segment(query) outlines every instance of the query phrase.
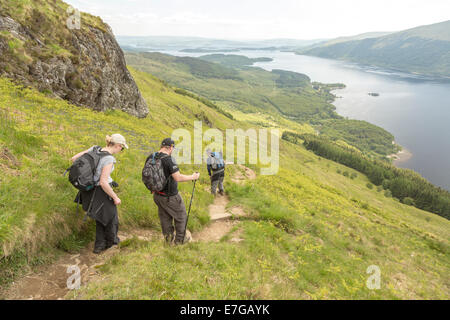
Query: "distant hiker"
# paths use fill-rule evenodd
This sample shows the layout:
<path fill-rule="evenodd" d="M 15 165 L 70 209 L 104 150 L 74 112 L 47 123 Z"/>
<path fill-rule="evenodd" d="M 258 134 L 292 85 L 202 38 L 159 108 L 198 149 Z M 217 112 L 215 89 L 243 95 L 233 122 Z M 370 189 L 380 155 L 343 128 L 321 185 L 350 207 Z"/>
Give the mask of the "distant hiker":
<path fill-rule="evenodd" d="M 174 140 L 167 138 L 162 141 L 160 151 L 154 153 L 147 158 L 142 174 L 142 178 L 144 183 L 153 194 L 154 203 L 158 206 L 158 214 L 161 222 L 162 232 L 167 243 L 183 244 L 185 240 L 189 241 L 191 239 L 185 239 L 187 215 L 184 203 L 182 198 L 178 191 L 178 182 L 198 180 L 200 173 L 194 173 L 190 176 L 181 174 L 175 160 L 171 155 L 175 146 Z M 174 237 L 174 231 L 176 231 L 176 235 Z"/>
<path fill-rule="evenodd" d="M 93 178 L 93 185 L 86 188 L 79 188 L 80 190 L 76 197 L 75 202 L 83 205 L 83 209 L 87 212 L 87 215 L 96 221 L 96 238 L 94 246 L 94 253 L 100 253 L 119 243 L 118 232 L 118 215 L 117 206 L 122 202 L 113 189 L 119 185 L 113 181 L 110 175 L 113 171 L 116 160 L 113 155 L 119 153 L 124 149 L 128 149 L 125 139 L 121 134 L 114 134 L 106 137 L 106 147 L 95 146 L 74 156 L 71 160 L 75 163 L 71 168 L 69 179 L 75 177 L 76 182 L 70 181 L 77 187 L 84 184 L 82 176 L 90 173 Z"/>
<path fill-rule="evenodd" d="M 219 194 L 224 196 L 224 189 L 223 184 L 225 173 L 225 163 L 223 159 L 222 152 L 212 152 L 208 148 L 207 153 L 208 156 L 207 161 L 207 167 L 208 173 L 211 178 L 211 192 L 215 197 L 218 186 L 219 189 Z"/>

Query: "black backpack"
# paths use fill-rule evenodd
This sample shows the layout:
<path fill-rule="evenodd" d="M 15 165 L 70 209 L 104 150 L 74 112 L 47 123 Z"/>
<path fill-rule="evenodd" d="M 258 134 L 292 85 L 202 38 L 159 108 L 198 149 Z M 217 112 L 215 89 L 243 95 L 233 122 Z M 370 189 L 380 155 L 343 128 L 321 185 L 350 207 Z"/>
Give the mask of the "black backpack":
<path fill-rule="evenodd" d="M 156 153 L 154 153 L 148 157 L 142 171 L 142 180 L 146 187 L 152 192 L 161 192 L 167 184 L 168 179 L 165 175 L 162 163 L 162 159 L 169 156 L 168 155 L 164 155 L 156 159 Z"/>
<path fill-rule="evenodd" d="M 69 172 L 69 180 L 72 185 L 77 189 L 81 191 L 90 191 L 94 188 L 97 181 L 94 181 L 94 176 L 98 165 L 100 160 L 105 156 L 110 155 L 110 153 L 106 152 L 101 152 L 101 146 L 95 146 L 92 151 L 86 153 L 75 161 L 71 167 L 66 170 L 66 173 Z"/>

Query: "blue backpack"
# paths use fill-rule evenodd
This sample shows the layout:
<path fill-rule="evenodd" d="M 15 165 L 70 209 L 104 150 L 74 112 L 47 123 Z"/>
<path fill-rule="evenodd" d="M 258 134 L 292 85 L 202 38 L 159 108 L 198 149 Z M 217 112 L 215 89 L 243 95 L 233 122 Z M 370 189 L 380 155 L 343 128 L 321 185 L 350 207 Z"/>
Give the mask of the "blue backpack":
<path fill-rule="evenodd" d="M 221 152 L 214 152 L 212 153 L 211 154 L 211 167 L 214 171 L 223 169 L 225 165 L 224 166 L 224 161 Z"/>

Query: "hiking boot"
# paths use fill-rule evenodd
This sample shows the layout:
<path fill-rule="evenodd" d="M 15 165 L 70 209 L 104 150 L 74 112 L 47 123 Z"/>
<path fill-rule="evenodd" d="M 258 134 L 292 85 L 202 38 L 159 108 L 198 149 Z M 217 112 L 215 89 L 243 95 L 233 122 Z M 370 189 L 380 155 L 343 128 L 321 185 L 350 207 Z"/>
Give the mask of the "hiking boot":
<path fill-rule="evenodd" d="M 106 250 L 105 248 L 94 248 L 93 253 L 95 254 L 99 254 Z"/>
<path fill-rule="evenodd" d="M 186 234 L 184 240 L 184 241 L 175 240 L 175 245 L 181 245 L 186 244 L 192 241 L 192 236 L 190 231 L 188 230 L 187 229 Z"/>
<path fill-rule="evenodd" d="M 219 193 L 221 196 L 224 196 L 224 191 L 222 190 L 220 190 Z"/>
<path fill-rule="evenodd" d="M 164 236 L 165 240 L 167 244 L 171 244 L 174 241 L 175 237 L 173 233 L 172 234 L 168 234 Z"/>

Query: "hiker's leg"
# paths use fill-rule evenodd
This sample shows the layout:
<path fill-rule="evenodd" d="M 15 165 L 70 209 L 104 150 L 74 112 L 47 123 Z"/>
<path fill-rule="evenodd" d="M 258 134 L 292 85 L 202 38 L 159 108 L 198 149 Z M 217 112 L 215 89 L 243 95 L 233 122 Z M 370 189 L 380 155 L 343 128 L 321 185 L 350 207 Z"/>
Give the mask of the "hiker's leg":
<path fill-rule="evenodd" d="M 116 213 L 113 219 L 111 219 L 111 220 L 105 228 L 106 248 L 110 248 L 112 246 L 119 243 L 118 234 L 118 218 Z"/>
<path fill-rule="evenodd" d="M 159 195 L 155 194 L 154 196 L 154 200 L 158 207 L 158 213 L 160 220 L 162 231 L 163 234 L 165 238 L 173 236 L 174 230 L 173 222 L 173 218 L 166 210 L 168 203 L 167 197 L 163 197 Z"/>
<path fill-rule="evenodd" d="M 176 194 L 178 195 L 169 197 L 169 201 L 167 201 L 167 198 L 160 202 L 166 213 L 172 217 L 175 222 L 175 228 L 176 232 L 175 241 L 177 243 L 183 243 L 185 232 L 186 223 L 187 217 L 185 206 L 182 198 L 180 194 Z"/>
<path fill-rule="evenodd" d="M 116 217 L 114 227 L 114 234 L 115 232 L 114 241 L 114 245 L 118 245 L 120 242 L 120 237 L 119 239 L 118 234 L 119 224 L 118 215 L 116 215 Z"/>
<path fill-rule="evenodd" d="M 221 177 L 220 177 L 218 181 L 219 181 L 218 188 L 219 186 L 219 191 L 222 195 L 224 191 L 223 183 L 224 181 L 224 176 L 223 176 Z"/>
<path fill-rule="evenodd" d="M 214 195 L 216 195 L 217 185 L 218 187 L 219 180 L 215 179 L 217 180 L 212 180 L 211 185 L 211 193 Z"/>
<path fill-rule="evenodd" d="M 96 238 L 94 246 L 94 250 L 101 251 L 105 249 L 106 247 L 105 228 L 100 222 L 96 221 Z"/>
<path fill-rule="evenodd" d="M 185 205 L 182 198 L 180 194 L 177 195 L 173 197 L 172 197 L 175 204 L 174 205 L 174 214 L 175 226 L 176 232 L 175 243 L 183 243 L 186 231 L 186 227 L 187 215 Z"/>

